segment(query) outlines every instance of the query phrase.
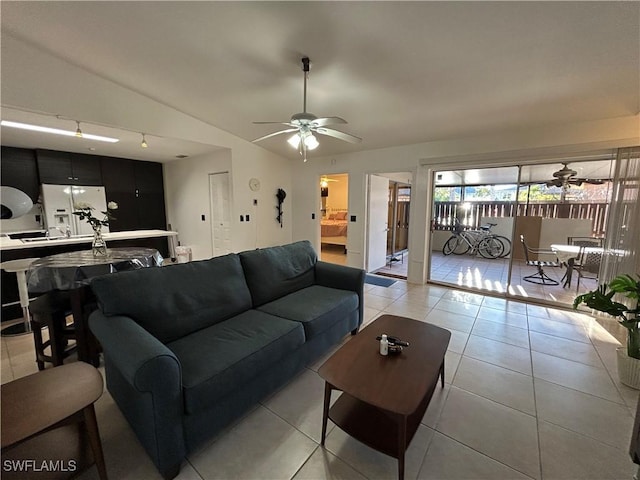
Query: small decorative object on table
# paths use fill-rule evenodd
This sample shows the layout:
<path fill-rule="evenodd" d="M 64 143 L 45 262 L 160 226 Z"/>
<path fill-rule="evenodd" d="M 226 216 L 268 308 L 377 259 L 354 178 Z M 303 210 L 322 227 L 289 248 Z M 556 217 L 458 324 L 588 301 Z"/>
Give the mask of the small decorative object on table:
<path fill-rule="evenodd" d="M 94 235 L 92 245 L 92 251 L 94 256 L 107 256 L 107 250 L 106 243 L 102 235 L 102 226 L 109 226 L 109 221 L 116 218 L 111 213 L 112 210 L 116 210 L 118 207 L 117 203 L 112 201 L 108 203 L 106 211 L 102 211 L 103 219 L 99 219 L 93 216 L 92 210 L 96 210 L 89 204 L 85 203 L 78 203 L 73 206 L 78 210 L 73 212 L 74 215 L 78 215 L 81 220 L 85 220 L 91 225 Z"/>
<path fill-rule="evenodd" d="M 401 353 L 404 347 L 408 347 L 409 343 L 400 339 L 396 337 L 384 334 L 375 338 L 380 341 L 380 353 L 383 355 L 393 354 L 397 354 Z M 387 353 L 383 353 L 383 344 L 384 346 L 384 351 Z"/>
<path fill-rule="evenodd" d="M 635 279 L 630 275 L 619 275 L 606 284 L 602 285 L 596 290 L 580 295 L 574 299 L 573 308 L 577 309 L 580 304 L 584 304 L 588 307 L 615 317 L 620 317 L 619 323 L 627 329 L 627 342 L 626 353 L 623 347 L 617 348 L 618 375 L 621 382 L 635 389 L 640 389 L 640 275 Z M 614 301 L 613 296 L 618 293 L 630 300 L 628 305 Z"/>

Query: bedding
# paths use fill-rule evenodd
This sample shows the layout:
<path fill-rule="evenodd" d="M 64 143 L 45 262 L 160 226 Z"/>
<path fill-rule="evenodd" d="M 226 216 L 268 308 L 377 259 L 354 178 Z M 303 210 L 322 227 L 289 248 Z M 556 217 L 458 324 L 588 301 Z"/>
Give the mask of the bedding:
<path fill-rule="evenodd" d="M 326 220 L 321 220 L 321 237 L 328 237 L 347 236 L 347 220 Z"/>

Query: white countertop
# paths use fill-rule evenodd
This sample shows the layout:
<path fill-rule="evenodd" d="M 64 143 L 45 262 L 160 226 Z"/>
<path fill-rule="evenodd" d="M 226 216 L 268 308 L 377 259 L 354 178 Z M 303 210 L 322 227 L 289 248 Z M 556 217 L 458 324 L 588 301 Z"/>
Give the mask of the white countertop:
<path fill-rule="evenodd" d="M 58 245 L 66 245 L 88 243 L 92 242 L 92 236 L 82 236 L 84 237 L 72 238 L 62 237 L 58 239 L 50 240 L 45 239 L 28 242 L 24 242 L 19 239 L 11 239 L 7 237 L 0 237 L 0 251 L 9 250 L 28 249 L 44 247 L 50 247 Z M 142 238 L 163 237 L 168 237 L 177 236 L 179 232 L 160 230 L 135 230 L 133 231 L 113 232 L 103 233 L 103 237 L 107 242 L 110 240 L 122 240 Z"/>

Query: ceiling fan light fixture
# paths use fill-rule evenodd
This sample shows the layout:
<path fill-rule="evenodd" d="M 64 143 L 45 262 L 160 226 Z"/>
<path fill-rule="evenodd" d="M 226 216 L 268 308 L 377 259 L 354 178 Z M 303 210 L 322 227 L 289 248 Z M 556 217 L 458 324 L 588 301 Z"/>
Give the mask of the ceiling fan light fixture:
<path fill-rule="evenodd" d="M 319 143 L 317 139 L 313 134 L 309 133 L 305 136 L 304 140 L 305 146 L 306 144 L 307 149 L 312 150 L 316 149 L 319 145 Z"/>
<path fill-rule="evenodd" d="M 300 137 L 298 133 L 296 133 L 290 137 L 287 141 L 293 148 L 298 149 L 300 145 Z"/>

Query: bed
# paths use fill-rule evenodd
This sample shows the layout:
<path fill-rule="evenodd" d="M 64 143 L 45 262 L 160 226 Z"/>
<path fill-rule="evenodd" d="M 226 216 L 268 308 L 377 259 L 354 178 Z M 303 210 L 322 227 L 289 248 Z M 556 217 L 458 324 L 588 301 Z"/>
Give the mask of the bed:
<path fill-rule="evenodd" d="M 335 245 L 339 245 L 346 246 L 347 242 L 347 210 L 342 210 L 340 211 L 333 211 L 327 215 L 327 217 L 321 220 L 321 243 Z"/>

